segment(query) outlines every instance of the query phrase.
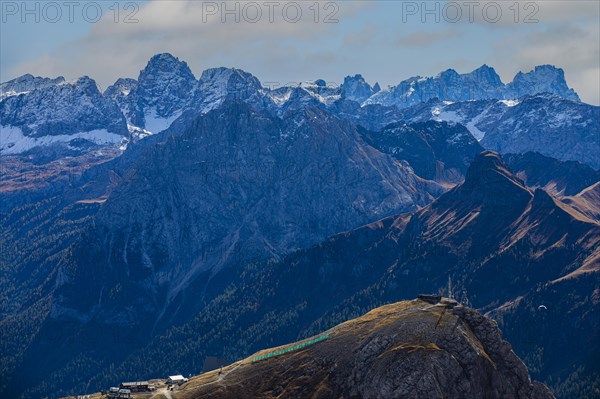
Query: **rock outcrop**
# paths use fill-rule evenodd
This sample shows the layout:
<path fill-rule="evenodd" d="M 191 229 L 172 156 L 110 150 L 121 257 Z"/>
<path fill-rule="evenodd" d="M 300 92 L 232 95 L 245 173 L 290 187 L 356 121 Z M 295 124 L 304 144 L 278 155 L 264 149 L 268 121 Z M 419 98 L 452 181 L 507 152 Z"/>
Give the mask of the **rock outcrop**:
<path fill-rule="evenodd" d="M 390 398 L 473 399 L 477 398 L 552 399 L 553 395 L 543 384 L 531 381 L 526 367 L 503 338 L 496 322 L 450 299 L 444 298 L 435 305 L 422 300 L 405 301 L 380 307 L 360 317 L 337 326 L 323 334 L 302 342 L 260 352 L 219 372 L 215 371 L 193 378 L 174 395 L 175 399 L 217 398 Z"/>

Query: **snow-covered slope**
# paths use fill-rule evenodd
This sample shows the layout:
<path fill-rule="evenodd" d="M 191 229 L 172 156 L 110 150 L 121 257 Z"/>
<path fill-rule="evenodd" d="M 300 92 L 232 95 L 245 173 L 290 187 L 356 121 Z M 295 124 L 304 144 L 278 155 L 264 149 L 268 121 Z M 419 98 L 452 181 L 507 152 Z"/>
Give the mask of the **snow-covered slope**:
<path fill-rule="evenodd" d="M 485 148 L 504 153 L 523 153 L 531 151 L 564 161 L 579 161 L 600 169 L 600 107 L 569 100 L 550 94 L 542 94 L 534 96 L 525 96 L 516 101 L 502 100 L 489 100 L 458 102 L 449 102 L 431 101 L 424 105 L 420 104 L 403 110 L 403 117 L 410 122 L 421 122 L 429 120 L 443 121 L 464 124 L 473 136 L 477 138 Z"/>
<path fill-rule="evenodd" d="M 108 132 L 106 129 L 97 129 L 90 131 L 80 132 L 72 134 L 48 135 L 37 137 L 24 135 L 22 130 L 18 127 L 10 126 L 0 126 L 0 155 L 8 155 L 23 154 L 37 147 L 56 145 L 61 145 L 70 150 L 77 151 L 84 151 L 95 146 L 115 145 L 123 143 L 124 139 L 123 135 Z"/>

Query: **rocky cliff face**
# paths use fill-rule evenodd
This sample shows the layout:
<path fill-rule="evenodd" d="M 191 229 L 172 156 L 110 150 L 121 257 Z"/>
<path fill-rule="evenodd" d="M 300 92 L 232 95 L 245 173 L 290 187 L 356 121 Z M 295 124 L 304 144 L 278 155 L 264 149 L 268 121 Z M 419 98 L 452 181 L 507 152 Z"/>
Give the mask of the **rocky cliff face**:
<path fill-rule="evenodd" d="M 56 306 L 58 316 L 66 308 L 79 310 L 90 315 L 100 311 L 99 318 L 114 319 L 117 314 L 125 321 L 147 317 L 159 317 L 193 288 L 198 291 L 222 268 L 265 257 L 274 256 L 315 243 L 333 233 L 355 227 L 398 212 L 411 210 L 427 204 L 444 190 L 437 184 L 420 179 L 408 169 L 365 143 L 353 126 L 318 108 L 299 111 L 283 120 L 254 110 L 244 103 L 230 103 L 199 118 L 187 132 L 160 145 L 150 147 L 127 172 L 97 216 L 95 232 L 81 240 L 72 260 L 75 264 L 64 268 L 66 278 L 60 284 L 61 299 Z M 92 255 L 97 266 L 91 276 L 85 267 Z M 138 309 L 135 316 L 124 310 L 127 302 Z M 101 300 L 102 308 L 94 308 Z"/>
<path fill-rule="evenodd" d="M 469 74 L 458 74 L 454 69 L 449 69 L 434 77 L 425 78 L 418 76 L 402 81 L 399 85 L 380 92 L 365 101 L 365 104 L 372 104 L 393 105 L 403 108 L 436 98 L 440 100 L 459 101 L 493 98 L 501 98 L 504 85 L 493 69 L 485 65 Z"/>
<path fill-rule="evenodd" d="M 110 86 L 104 91 L 103 95 L 111 99 L 117 103 L 123 113 L 126 117 L 131 115 L 133 111 L 131 108 L 130 100 L 128 97 L 131 92 L 137 88 L 138 84 L 137 80 L 129 78 L 119 78 L 114 84 Z"/>
<path fill-rule="evenodd" d="M 585 107 L 561 106 L 573 109 L 566 113 L 553 109 L 557 114 L 544 123 L 537 124 L 544 104 L 535 104 L 528 117 L 535 122 L 522 127 L 514 119 L 501 121 L 506 107 L 517 103 L 509 100 L 485 105 L 481 100 L 508 100 L 550 92 L 558 98 L 578 104 L 577 93 L 567 87 L 562 69 L 545 65 L 525 74 L 519 73 L 511 84 L 504 85 L 494 69 L 485 65 L 469 73 L 460 74 L 450 68 L 435 77 L 424 78 L 417 76 L 386 90 L 368 84 L 361 75 L 347 76 L 342 85 L 332 85 L 320 80 L 272 90 L 263 86 L 256 77 L 242 70 L 231 68 L 215 68 L 204 71 L 198 81 L 186 63 L 169 54 L 158 54 L 151 58 L 136 80 L 120 78 L 101 95 L 95 92 L 89 78 L 82 78 L 75 84 L 65 84 L 63 77 L 48 79 L 26 75 L 0 85 L 0 110 L 2 118 L 2 154 L 21 154 L 34 147 L 67 146 L 72 139 L 83 138 L 67 136 L 92 130 L 95 134 L 84 137 L 96 145 L 114 145 L 126 137 L 124 145 L 166 130 L 173 125 L 185 128 L 198 115 L 217 108 L 225 101 L 239 100 L 281 116 L 290 111 L 319 106 L 371 129 L 379 129 L 390 123 L 402 121 L 415 121 L 415 110 L 400 112 L 403 108 L 421 107 L 434 99 L 440 104 L 432 111 L 434 120 L 462 121 L 479 141 L 489 132 L 495 133 L 498 139 L 488 138 L 484 145 L 493 150 L 504 151 L 499 142 L 508 142 L 510 152 L 541 151 L 547 148 L 546 155 L 563 160 L 579 160 L 596 167 L 598 163 L 585 149 L 596 151 L 596 147 L 589 147 L 589 137 L 595 125 L 589 125 L 589 113 Z M 568 138 L 568 145 L 556 137 L 546 140 L 537 133 L 519 140 L 505 136 L 503 125 L 510 133 L 549 128 L 569 133 L 558 138 Z M 45 136 L 44 140 L 22 140 L 22 136 Z M 76 86 L 89 94 L 73 93 L 72 86 Z M 571 148 L 568 154 L 559 153 L 560 148 Z M 123 137 L 107 136 L 104 132 L 115 133 Z M 559 149 L 549 144 L 560 142 Z M 129 127 L 123 128 L 123 117 Z M 29 104 L 37 104 L 34 111 Z"/>
<path fill-rule="evenodd" d="M 199 80 L 197 96 L 194 100 L 194 109 L 199 112 L 205 113 L 218 107 L 226 101 L 242 101 L 256 106 L 260 109 L 263 108 L 264 94 L 265 93 L 260 82 L 256 77 L 249 73 L 239 69 L 222 67 L 209 69 L 203 72 Z"/>
<path fill-rule="evenodd" d="M 9 97 L 0 102 L 0 114 L 3 126 L 11 126 L 20 128 L 24 135 L 35 137 L 59 135 L 64 135 L 95 130 L 105 130 L 110 133 L 126 135 L 127 129 L 122 116 L 115 104 L 103 97 L 94 81 L 88 77 L 83 77 L 74 82 L 48 86 L 25 94 Z"/>
<path fill-rule="evenodd" d="M 481 398 L 552 399 L 553 395 L 543 384 L 531 381 L 525 366 L 512 350 L 510 344 L 504 341 L 496 323 L 488 318 L 451 300 L 441 298 L 441 303 L 432 303 L 421 300 L 401 302 L 375 309 L 363 316 L 337 326 L 315 338 L 257 353 L 250 358 L 225 368 L 220 375 L 216 371 L 193 378 L 173 395 L 177 399 L 210 398 L 297 398 L 301 397 L 324 398 L 424 398 L 477 399 Z M 284 353 L 271 357 L 267 357 L 276 350 Z M 297 348 L 302 342 L 308 342 L 308 346 Z"/>

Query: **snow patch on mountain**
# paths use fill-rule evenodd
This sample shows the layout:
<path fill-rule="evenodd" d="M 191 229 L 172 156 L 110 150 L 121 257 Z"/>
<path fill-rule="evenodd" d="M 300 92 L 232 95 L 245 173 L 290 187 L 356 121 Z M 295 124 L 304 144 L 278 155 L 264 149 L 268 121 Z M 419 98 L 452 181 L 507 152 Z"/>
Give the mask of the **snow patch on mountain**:
<path fill-rule="evenodd" d="M 177 112 L 172 115 L 168 117 L 160 117 L 156 111 L 156 109 L 147 110 L 144 116 L 145 124 L 145 131 L 155 134 L 159 133 L 167 129 L 175 120 L 181 116 L 181 111 Z"/>
<path fill-rule="evenodd" d="M 511 107 L 515 106 L 519 104 L 519 101 L 517 100 L 501 100 L 499 101 L 509 107 Z"/>
<path fill-rule="evenodd" d="M 71 147 L 69 144 L 74 140 L 79 139 L 85 140 L 97 145 L 113 145 L 120 144 L 124 141 L 124 137 L 118 134 L 111 133 L 104 129 L 100 129 L 72 134 L 64 135 L 55 135 L 36 137 L 28 136 L 24 135 L 22 130 L 18 127 L 10 126 L 0 126 L 0 155 L 12 155 L 25 153 L 33 148 L 55 144 L 62 144 Z M 76 149 L 76 147 L 71 148 Z"/>

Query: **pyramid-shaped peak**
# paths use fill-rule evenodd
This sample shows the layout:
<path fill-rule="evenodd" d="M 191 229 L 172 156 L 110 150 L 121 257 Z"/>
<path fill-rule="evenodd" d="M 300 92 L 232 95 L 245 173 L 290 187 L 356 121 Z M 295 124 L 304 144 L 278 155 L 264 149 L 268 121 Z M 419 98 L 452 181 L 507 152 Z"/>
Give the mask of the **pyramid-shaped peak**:
<path fill-rule="evenodd" d="M 492 151 L 486 150 L 475 157 L 468 170 L 464 183 L 460 186 L 460 190 L 463 194 L 472 195 L 476 193 L 473 198 L 484 198 L 488 202 L 496 202 L 501 203 L 518 201 L 522 199 L 527 200 L 531 197 L 531 193 L 522 180 L 515 176 L 501 158 L 499 154 Z"/>
<path fill-rule="evenodd" d="M 140 73 L 138 80 L 143 83 L 144 80 L 148 78 L 153 79 L 158 75 L 171 74 L 180 76 L 188 80 L 195 80 L 195 78 L 187 63 L 168 53 L 161 53 L 163 54 L 158 54 L 151 57 L 146 66 Z"/>

